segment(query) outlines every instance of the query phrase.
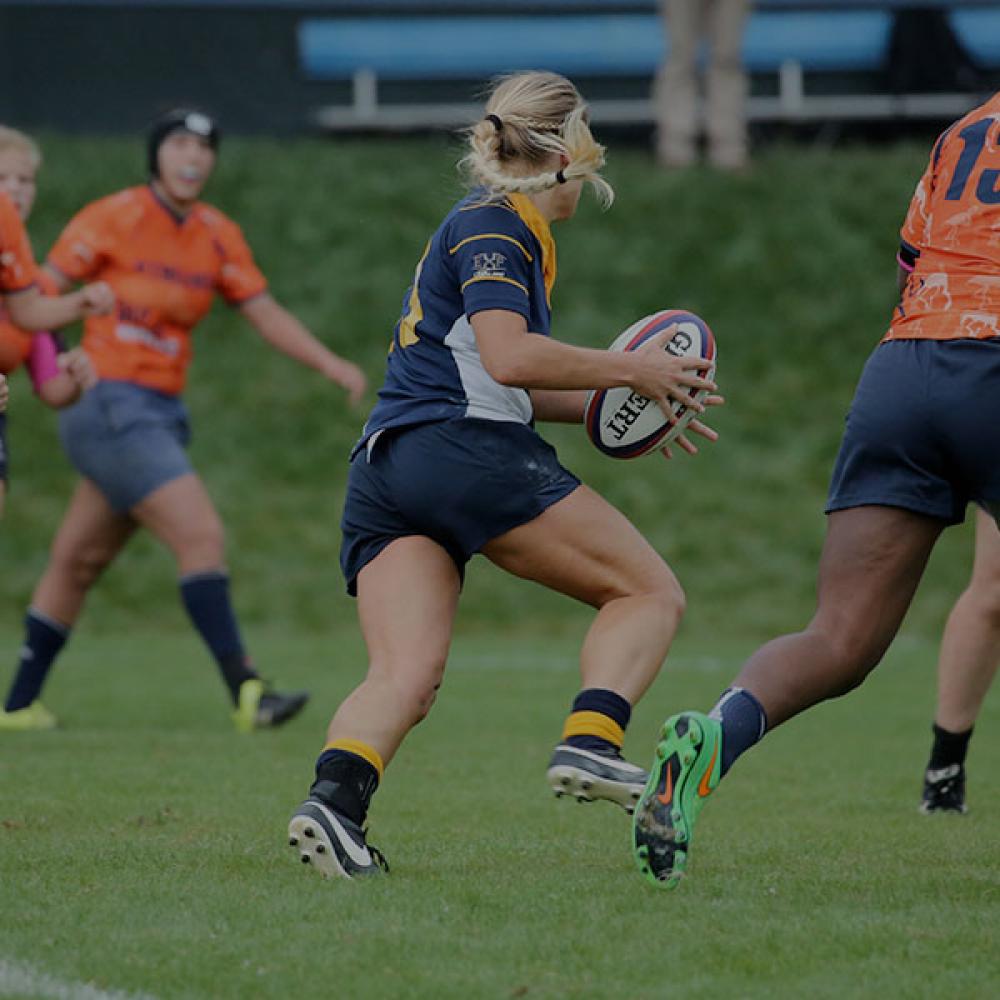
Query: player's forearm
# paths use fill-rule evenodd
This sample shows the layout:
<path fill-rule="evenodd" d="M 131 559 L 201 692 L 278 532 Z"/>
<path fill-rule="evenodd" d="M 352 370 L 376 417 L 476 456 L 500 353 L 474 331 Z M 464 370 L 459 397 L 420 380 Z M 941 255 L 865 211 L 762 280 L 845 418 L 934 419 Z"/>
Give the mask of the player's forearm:
<path fill-rule="evenodd" d="M 533 389 L 530 394 L 535 419 L 545 422 L 582 423 L 588 392 L 584 390 L 561 390 Z"/>
<path fill-rule="evenodd" d="M 83 290 L 56 297 L 43 296 L 37 288 L 33 288 L 7 297 L 6 304 L 9 313 L 15 325 L 25 330 L 34 331 L 59 328 L 80 319 L 84 314 L 85 298 Z"/>
<path fill-rule="evenodd" d="M 609 388 L 631 384 L 635 363 L 635 355 L 604 351 L 564 344 L 540 335 L 528 333 L 513 343 L 508 343 L 503 356 L 488 360 L 483 359 L 488 372 L 502 384 L 528 389 L 584 390 Z"/>
<path fill-rule="evenodd" d="M 290 358 L 334 379 L 344 366 L 344 362 L 326 347 L 293 315 L 276 302 L 272 300 L 258 316 L 250 318 L 263 339 L 276 349 Z"/>

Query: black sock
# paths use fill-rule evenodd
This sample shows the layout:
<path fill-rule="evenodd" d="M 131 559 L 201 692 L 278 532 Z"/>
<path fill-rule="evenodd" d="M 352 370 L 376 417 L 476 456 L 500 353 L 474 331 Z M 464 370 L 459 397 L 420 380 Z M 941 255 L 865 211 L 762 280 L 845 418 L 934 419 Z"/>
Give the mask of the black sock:
<path fill-rule="evenodd" d="M 25 618 L 25 639 L 20 651 L 18 667 L 4 706 L 6 711 L 13 712 L 27 707 L 38 698 L 45 682 L 51 665 L 69 637 L 70 629 L 30 607 Z"/>
<path fill-rule="evenodd" d="M 239 690 L 242 683 L 257 676 L 244 650 L 235 616 L 230 599 L 228 575 L 222 571 L 210 571 L 184 576 L 179 583 L 183 603 L 193 623 L 214 657 L 234 703 L 238 703 Z"/>
<path fill-rule="evenodd" d="M 732 687 L 726 690 L 710 713 L 711 718 L 719 720 L 722 726 L 722 739 L 720 769 L 720 777 L 725 775 L 737 758 L 761 739 L 767 730 L 766 714 L 760 702 L 748 691 L 742 688 Z"/>
<path fill-rule="evenodd" d="M 973 727 L 964 732 L 956 733 L 945 730 L 935 723 L 931 725 L 934 738 L 930 759 L 927 766 L 927 770 L 939 770 L 954 765 L 964 765 L 970 740 L 973 732 Z"/>
<path fill-rule="evenodd" d="M 360 826 L 364 823 L 370 802 L 379 782 L 379 774 L 374 765 L 360 756 L 341 749 L 323 750 L 316 763 L 316 779 L 310 789 L 310 794 L 315 796 Z"/>

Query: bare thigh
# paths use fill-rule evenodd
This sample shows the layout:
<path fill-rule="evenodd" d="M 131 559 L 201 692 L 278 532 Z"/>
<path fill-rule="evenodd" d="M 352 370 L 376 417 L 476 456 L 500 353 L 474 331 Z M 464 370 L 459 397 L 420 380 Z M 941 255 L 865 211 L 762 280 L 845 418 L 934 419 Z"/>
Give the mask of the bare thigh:
<path fill-rule="evenodd" d="M 865 506 L 831 513 L 819 572 L 817 613 L 804 631 L 780 637 L 763 646 L 747 661 L 734 683 L 751 691 L 764 706 L 771 728 L 820 701 L 846 693 L 861 683 L 883 656 L 904 618 L 933 547 L 944 526 L 942 521 L 898 508 L 885 506 Z"/>
<path fill-rule="evenodd" d="M 666 589 L 674 591 L 681 600 L 679 584 L 666 563 L 624 515 L 590 488 L 581 485 L 566 497 L 547 509 L 535 519 L 492 540 L 483 547 L 482 553 L 498 566 L 514 575 L 531 580 L 595 607 L 600 607 L 617 598 Z"/>
<path fill-rule="evenodd" d="M 899 508 L 884 506 L 866 506 L 831 513 L 819 571 L 817 612 L 813 623 L 836 632 L 864 659 L 879 658 L 892 640 L 910 604 L 934 545 L 945 525 L 939 520 Z"/>
<path fill-rule="evenodd" d="M 174 555 L 181 575 L 222 568 L 224 560 L 224 532 L 221 520 L 203 483 L 195 473 L 187 473 L 163 485 L 141 501 L 131 511 L 131 516 L 169 548 Z"/>
<path fill-rule="evenodd" d="M 447 552 L 426 536 L 412 536 L 396 539 L 358 574 L 358 616 L 370 658 L 366 678 L 339 707 L 329 725 L 327 740 L 349 739 L 362 741 L 377 750 L 385 764 L 389 763 L 409 729 L 428 714 L 444 675 L 460 588 L 459 573 Z"/>
<path fill-rule="evenodd" d="M 460 579 L 453 560 L 441 546 L 425 536 L 410 536 L 395 540 L 359 572 L 357 584 L 359 620 L 369 655 L 370 669 L 375 672 L 408 670 L 421 665 L 422 673 L 430 664 L 438 682 L 447 656 L 460 588 Z"/>
<path fill-rule="evenodd" d="M 54 619 L 68 625 L 75 621 L 87 591 L 122 549 L 135 531 L 136 523 L 130 516 L 115 511 L 95 484 L 87 479 L 80 479 L 76 486 L 68 507 L 51 546 L 49 564 L 32 597 L 33 605 Z"/>
<path fill-rule="evenodd" d="M 977 590 L 988 596 L 991 603 L 1000 611 L 1000 528 L 993 515 L 979 509 L 976 516 L 975 551 L 971 583 Z"/>

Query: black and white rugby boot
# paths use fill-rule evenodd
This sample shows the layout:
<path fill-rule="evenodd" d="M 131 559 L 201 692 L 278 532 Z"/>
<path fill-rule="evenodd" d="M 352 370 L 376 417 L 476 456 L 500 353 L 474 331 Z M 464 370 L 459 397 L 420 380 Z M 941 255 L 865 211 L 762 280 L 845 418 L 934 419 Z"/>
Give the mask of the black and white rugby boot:
<path fill-rule="evenodd" d="M 615 802 L 631 815 L 649 777 L 646 771 L 622 758 L 620 753 L 604 754 L 560 743 L 554 750 L 547 772 L 548 783 L 557 796 L 570 795 L 583 803 L 600 799 Z"/>
<path fill-rule="evenodd" d="M 922 814 L 945 813 L 965 814 L 968 810 L 965 801 L 965 767 L 958 763 L 937 769 L 929 769 L 925 772 L 922 801 L 919 808 Z"/>
<path fill-rule="evenodd" d="M 288 828 L 288 844 L 299 853 L 300 861 L 314 868 L 324 877 L 358 878 L 389 871 L 389 866 L 381 852 L 367 843 L 365 831 L 358 824 L 314 797 L 310 797 L 293 813 Z"/>

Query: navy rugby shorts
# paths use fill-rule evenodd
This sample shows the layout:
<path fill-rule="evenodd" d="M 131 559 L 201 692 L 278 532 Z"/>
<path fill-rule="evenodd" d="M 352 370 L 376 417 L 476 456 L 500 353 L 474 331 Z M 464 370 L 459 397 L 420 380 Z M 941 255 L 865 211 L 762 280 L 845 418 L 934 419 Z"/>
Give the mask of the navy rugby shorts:
<path fill-rule="evenodd" d="M 185 450 L 190 438 L 187 410 L 179 398 L 128 382 L 102 380 L 74 405 L 59 412 L 59 427 L 62 444 L 71 463 L 78 472 L 95 483 L 114 510 L 125 513 L 162 485 L 193 470 Z"/>
<path fill-rule="evenodd" d="M 846 429 L 832 476 L 826 512 L 866 505 L 884 505 L 900 507 L 954 524 L 963 521 L 967 504 L 972 500 L 992 509 L 1000 502 L 1000 338 L 981 340 L 902 340 L 880 343 L 866 363 L 846 420 Z"/>
<path fill-rule="evenodd" d="M 417 535 L 429 537 L 449 552 L 462 578 L 467 561 L 488 541 L 539 516 L 543 511 L 572 492 L 581 482 L 560 464 L 555 450 L 528 426 L 511 422 L 461 418 L 384 431 L 376 440 L 369 451 L 361 447 L 351 463 L 342 520 L 341 565 L 350 595 L 355 595 L 358 572 L 396 538 Z"/>

